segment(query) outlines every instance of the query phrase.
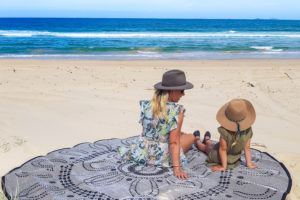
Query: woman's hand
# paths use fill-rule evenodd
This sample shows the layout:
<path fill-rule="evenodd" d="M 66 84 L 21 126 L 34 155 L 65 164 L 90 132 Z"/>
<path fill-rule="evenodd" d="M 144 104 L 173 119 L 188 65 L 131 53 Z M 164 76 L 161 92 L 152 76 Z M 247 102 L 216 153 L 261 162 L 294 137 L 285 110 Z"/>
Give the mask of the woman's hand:
<path fill-rule="evenodd" d="M 253 169 L 257 167 L 253 162 L 248 163 L 250 164 L 247 163 L 247 167 L 251 169 Z"/>
<path fill-rule="evenodd" d="M 227 169 L 223 167 L 224 166 L 218 165 L 216 166 L 212 166 L 211 169 L 213 172 L 218 171 L 224 171 Z"/>
<path fill-rule="evenodd" d="M 173 171 L 174 175 L 175 176 L 180 179 L 184 179 L 184 180 L 188 178 L 188 174 L 185 172 L 179 167 L 173 167 Z"/>

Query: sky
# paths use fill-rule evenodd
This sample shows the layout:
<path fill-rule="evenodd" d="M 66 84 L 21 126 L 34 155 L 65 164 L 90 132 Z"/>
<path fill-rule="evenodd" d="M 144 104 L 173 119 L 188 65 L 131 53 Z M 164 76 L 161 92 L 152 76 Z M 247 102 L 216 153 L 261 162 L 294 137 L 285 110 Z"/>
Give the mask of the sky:
<path fill-rule="evenodd" d="M 0 17 L 77 17 L 100 18 L 193 18 L 216 19 L 253 19 L 257 18 L 266 19 L 300 19 L 300 0 L 0 0 Z"/>

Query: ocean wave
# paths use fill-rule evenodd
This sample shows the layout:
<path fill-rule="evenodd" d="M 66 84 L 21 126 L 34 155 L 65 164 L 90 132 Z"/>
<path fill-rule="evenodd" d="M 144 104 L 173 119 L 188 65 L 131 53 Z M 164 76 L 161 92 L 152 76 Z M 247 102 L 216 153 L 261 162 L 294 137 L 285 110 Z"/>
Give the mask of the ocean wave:
<path fill-rule="evenodd" d="M 163 56 L 160 54 L 151 54 L 147 55 L 131 53 L 126 54 L 120 53 L 121 54 L 114 53 L 112 54 L 4 54 L 0 55 L 0 59 L 10 58 L 15 59 L 21 58 L 28 59 L 97 59 L 107 59 L 105 58 L 112 59 L 132 58 L 143 58 L 141 59 L 151 58 L 155 59 L 156 58 L 160 58 Z"/>
<path fill-rule="evenodd" d="M 274 49 L 274 47 L 270 46 L 251 46 L 250 48 L 261 51 L 267 51 L 276 52 L 280 52 L 284 50 L 282 49 Z"/>
<path fill-rule="evenodd" d="M 238 52 L 234 53 L 226 52 L 206 52 L 200 51 L 198 52 L 165 53 L 153 54 L 147 54 L 133 53 L 135 52 L 129 53 L 117 53 L 95 54 L 0 54 L 0 59 L 12 58 L 13 59 L 88 59 L 103 60 L 101 59 L 108 60 L 121 60 L 126 59 L 124 60 L 141 59 L 169 59 L 180 60 L 193 59 L 197 60 L 206 59 L 228 59 L 251 58 L 300 58 L 300 51 L 294 52 Z"/>
<path fill-rule="evenodd" d="M 60 32 L 38 31 L 29 31 L 25 30 L 21 31 L 17 30 L 0 30 L 0 36 L 5 37 L 25 37 L 46 36 L 55 37 L 78 38 L 190 38 L 213 37 L 239 37 L 243 38 L 244 37 L 279 37 L 296 38 L 300 38 L 300 32 L 237 32 L 232 30 L 225 32 Z"/>
<path fill-rule="evenodd" d="M 231 33 L 236 33 L 238 31 L 231 30 L 227 32 Z"/>

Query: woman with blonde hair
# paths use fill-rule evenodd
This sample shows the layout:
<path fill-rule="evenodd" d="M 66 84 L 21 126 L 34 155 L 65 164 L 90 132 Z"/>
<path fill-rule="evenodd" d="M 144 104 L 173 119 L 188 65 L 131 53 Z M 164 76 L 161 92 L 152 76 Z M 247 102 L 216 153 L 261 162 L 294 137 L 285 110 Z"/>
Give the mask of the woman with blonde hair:
<path fill-rule="evenodd" d="M 119 150 L 122 157 L 135 162 L 146 165 L 155 165 L 165 167 L 172 167 L 174 175 L 181 179 L 189 178 L 187 174 L 182 168 L 188 163 L 184 154 L 189 150 L 193 143 L 197 142 L 198 138 L 191 134 L 186 134 L 181 131 L 185 110 L 183 106 L 177 103 L 181 97 L 185 95 L 184 91 L 193 88 L 192 84 L 186 81 L 185 73 L 180 70 L 171 70 L 163 73 L 162 81 L 154 85 L 155 91 L 152 100 L 144 100 L 140 101 L 141 110 L 140 123 L 142 124 L 143 130 L 141 136 L 133 143 L 129 149 L 122 147 Z"/>

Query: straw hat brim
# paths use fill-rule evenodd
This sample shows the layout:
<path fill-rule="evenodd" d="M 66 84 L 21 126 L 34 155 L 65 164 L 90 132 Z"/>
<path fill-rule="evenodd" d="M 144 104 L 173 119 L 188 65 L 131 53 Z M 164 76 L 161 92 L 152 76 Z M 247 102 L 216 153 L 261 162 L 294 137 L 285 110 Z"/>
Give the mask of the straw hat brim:
<path fill-rule="evenodd" d="M 229 103 L 227 103 L 221 107 L 217 113 L 216 118 L 220 125 L 224 127 L 225 129 L 236 132 L 237 130 L 237 126 L 236 122 L 231 121 L 226 117 L 225 112 L 226 109 Z M 247 103 L 247 113 L 245 119 L 239 122 L 240 128 L 241 131 L 245 130 L 251 127 L 254 122 L 256 118 L 256 114 L 254 109 L 252 105 L 249 101 L 245 100 Z"/>
<path fill-rule="evenodd" d="M 177 86 L 167 87 L 162 85 L 162 82 L 160 82 L 154 85 L 155 90 L 156 89 L 165 90 L 184 90 L 191 89 L 193 88 L 193 84 L 189 82 L 185 82 L 187 83 L 185 85 Z"/>

